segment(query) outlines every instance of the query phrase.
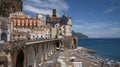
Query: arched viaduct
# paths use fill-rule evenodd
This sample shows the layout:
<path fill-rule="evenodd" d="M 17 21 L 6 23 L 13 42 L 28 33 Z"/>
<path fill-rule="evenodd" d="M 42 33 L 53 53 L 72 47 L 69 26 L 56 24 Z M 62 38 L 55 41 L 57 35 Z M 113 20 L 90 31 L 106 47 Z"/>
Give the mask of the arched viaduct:
<path fill-rule="evenodd" d="M 44 64 L 51 55 L 55 53 L 54 52 L 58 51 L 58 50 L 73 49 L 77 48 L 77 38 L 75 37 L 68 37 L 70 38 L 55 39 L 43 40 L 31 41 L 27 42 L 23 41 L 12 42 L 6 43 L 5 50 L 4 50 L 7 55 L 6 54 L 7 60 L 7 66 L 10 67 L 38 67 L 39 64 Z"/>

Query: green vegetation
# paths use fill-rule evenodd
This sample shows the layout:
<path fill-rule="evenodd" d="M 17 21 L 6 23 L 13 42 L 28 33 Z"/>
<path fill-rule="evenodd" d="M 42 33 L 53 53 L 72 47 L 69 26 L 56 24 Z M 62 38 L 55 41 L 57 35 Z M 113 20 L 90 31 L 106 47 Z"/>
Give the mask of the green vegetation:
<path fill-rule="evenodd" d="M 16 48 L 18 52 L 19 51 L 22 49 L 22 46 L 19 46 Z"/>

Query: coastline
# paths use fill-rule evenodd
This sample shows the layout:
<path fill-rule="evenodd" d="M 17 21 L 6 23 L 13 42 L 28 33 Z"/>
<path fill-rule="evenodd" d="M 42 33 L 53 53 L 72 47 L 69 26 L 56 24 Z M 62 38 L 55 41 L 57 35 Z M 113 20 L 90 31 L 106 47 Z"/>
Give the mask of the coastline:
<path fill-rule="evenodd" d="M 98 56 L 105 59 L 108 58 L 106 59 L 112 60 L 116 62 L 120 62 L 120 53 L 117 51 L 120 51 L 119 47 L 120 49 L 120 44 L 119 46 L 120 42 L 120 38 L 92 38 L 88 39 L 78 39 L 78 46 L 80 46 L 90 49 L 94 50 L 97 52 L 93 55 Z"/>
<path fill-rule="evenodd" d="M 72 67 L 72 65 L 77 65 L 72 63 L 76 62 L 80 62 L 82 66 L 83 67 L 109 67 L 107 66 L 114 67 L 120 67 L 120 64 L 116 62 L 114 62 L 111 60 L 101 58 L 97 56 L 94 56 L 91 54 L 96 53 L 96 52 L 97 51 L 93 50 L 87 48 L 81 47 L 76 48 L 78 49 L 70 50 L 65 50 L 60 52 L 58 58 L 58 62 L 60 62 L 60 67 Z"/>

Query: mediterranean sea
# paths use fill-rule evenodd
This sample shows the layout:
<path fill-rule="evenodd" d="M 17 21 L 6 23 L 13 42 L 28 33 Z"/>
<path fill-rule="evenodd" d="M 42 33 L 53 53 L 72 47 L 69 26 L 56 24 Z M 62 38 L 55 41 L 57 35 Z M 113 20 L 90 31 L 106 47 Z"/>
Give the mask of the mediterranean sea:
<path fill-rule="evenodd" d="M 78 39 L 78 45 L 79 47 L 83 47 L 91 49 L 96 51 L 95 55 L 97 55 L 99 57 L 106 59 L 112 60 L 118 62 L 120 62 L 120 38 L 90 38 L 88 39 Z"/>

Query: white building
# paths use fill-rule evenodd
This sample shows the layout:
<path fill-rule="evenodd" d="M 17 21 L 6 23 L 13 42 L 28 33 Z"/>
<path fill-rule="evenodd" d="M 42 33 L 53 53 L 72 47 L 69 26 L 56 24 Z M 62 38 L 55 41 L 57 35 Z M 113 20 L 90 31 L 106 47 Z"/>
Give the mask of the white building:
<path fill-rule="evenodd" d="M 46 39 L 50 38 L 50 34 L 51 36 L 50 31 L 50 26 L 48 25 L 43 25 L 39 27 L 32 30 L 31 29 L 30 38 L 33 39 Z"/>
<path fill-rule="evenodd" d="M 9 18 L 14 16 L 18 16 L 25 15 L 27 19 L 28 18 L 31 18 L 31 16 L 23 13 L 24 12 L 17 12 L 13 13 L 10 13 Z"/>
<path fill-rule="evenodd" d="M 46 15 L 42 14 L 37 14 L 36 17 L 37 19 L 38 17 L 43 24 L 44 25 L 46 25 Z"/>

